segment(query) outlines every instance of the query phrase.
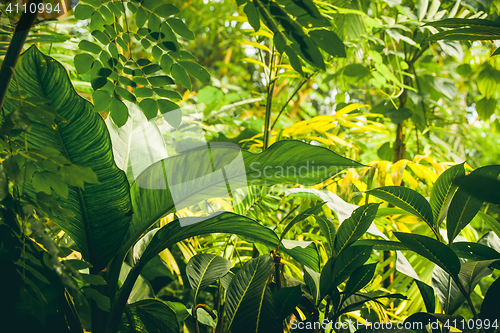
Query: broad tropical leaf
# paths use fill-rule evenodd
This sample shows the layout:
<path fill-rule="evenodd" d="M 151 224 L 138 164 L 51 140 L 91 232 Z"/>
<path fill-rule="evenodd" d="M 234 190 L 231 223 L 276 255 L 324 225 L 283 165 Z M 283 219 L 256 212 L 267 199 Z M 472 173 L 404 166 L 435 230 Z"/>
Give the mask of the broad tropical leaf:
<path fill-rule="evenodd" d="M 325 148 L 314 146 L 296 140 L 286 140 L 277 142 L 260 154 L 254 154 L 244 151 L 234 144 L 220 143 L 210 143 L 210 149 L 206 146 L 193 149 L 179 155 L 162 160 L 149 167 L 137 178 L 131 189 L 131 194 L 134 210 L 133 219 L 130 230 L 131 238 L 128 242 L 133 242 L 153 223 L 166 214 L 198 203 L 209 198 L 226 196 L 228 192 L 228 186 L 233 190 L 251 185 L 271 185 L 281 183 L 301 183 L 309 185 L 316 184 L 331 177 L 343 169 L 363 166 L 357 162 L 343 157 Z"/>
<path fill-rule="evenodd" d="M 279 243 L 279 239 L 275 233 L 270 229 L 260 224 L 255 220 L 229 212 L 216 213 L 205 220 L 182 227 L 179 220 L 174 221 L 161 228 L 158 230 L 154 230 L 144 236 L 148 238 L 150 233 L 153 234 L 146 246 L 143 247 L 143 253 L 138 252 L 136 256 L 140 257 L 138 265 L 144 265 L 157 254 L 166 248 L 182 240 L 195 236 L 212 233 L 223 233 L 236 234 L 245 238 L 246 240 L 261 243 L 275 249 Z M 314 270 L 318 270 L 319 261 L 315 249 L 310 247 L 309 243 L 303 244 L 307 247 L 296 246 L 292 241 L 292 246 L 283 239 L 283 245 L 280 250 L 290 255 L 302 264 L 308 266 Z M 195 221 L 199 221 L 199 218 L 189 218 Z M 312 251 L 316 253 L 315 257 Z"/>
<path fill-rule="evenodd" d="M 444 244 L 432 238 L 421 235 L 397 232 L 394 232 L 395 236 L 405 245 L 411 250 L 432 261 L 454 277 L 458 277 L 458 273 L 460 272 L 460 261 L 454 252 Z"/>
<path fill-rule="evenodd" d="M 37 119 L 33 119 L 31 131 L 27 133 L 28 146 L 33 149 L 49 147 L 61 152 L 72 164 L 91 168 L 97 176 L 99 184 L 86 184 L 84 190 L 70 185 L 67 198 L 60 197 L 58 200 L 61 206 L 72 211 L 75 216 L 57 216 L 55 221 L 76 243 L 84 258 L 90 262 L 96 270 L 101 270 L 114 255 L 122 243 L 131 220 L 129 212 L 131 208 L 129 186 L 125 174 L 114 164 L 110 138 L 103 119 L 93 111 L 92 104 L 78 95 L 75 91 L 64 67 L 54 59 L 41 53 L 36 47 L 32 46 L 22 54 L 15 72 L 20 88 L 27 92 L 28 97 L 46 98 L 50 101 L 49 105 L 55 108 L 57 112 L 66 122 L 57 121 L 57 129 L 52 129 Z M 13 112 L 17 106 L 11 100 L 7 100 L 4 106 L 7 112 Z M 17 87 L 14 80 L 9 88 L 9 95 L 18 96 Z M 32 186 L 26 183 L 27 191 Z"/>
<path fill-rule="evenodd" d="M 479 243 L 465 242 L 454 242 L 451 248 L 457 255 L 459 257 L 478 261 L 483 260 L 500 259 L 500 254 L 492 248 L 488 246 Z"/>
<path fill-rule="evenodd" d="M 457 185 L 453 184 L 453 180 L 458 177 L 465 175 L 464 163 L 453 166 L 442 173 L 435 183 L 430 197 L 430 205 L 431 205 L 434 218 L 434 225 L 439 226 L 446 216 L 448 209 L 450 203 L 457 187 Z"/>
<path fill-rule="evenodd" d="M 275 309 L 275 305 L 271 291 L 268 285 L 273 265 L 273 259 L 269 256 L 265 255 L 249 260 L 236 274 L 233 278 L 227 292 L 225 307 L 226 307 L 228 324 L 231 330 L 235 332 L 278 332 L 281 327 L 281 322 L 277 317 Z"/>
<path fill-rule="evenodd" d="M 433 229 L 434 229 L 432 208 L 425 198 L 419 193 L 409 188 L 398 186 L 387 186 L 366 191 L 365 193 L 372 195 L 388 202 L 419 217 Z"/>
<path fill-rule="evenodd" d="M 435 312 L 435 293 L 433 288 L 425 283 L 419 280 L 415 280 L 419 290 L 424 302 L 427 312 L 431 313 Z"/>
<path fill-rule="evenodd" d="M 283 320 L 290 315 L 298 304 L 302 296 L 301 286 L 295 286 L 293 287 L 283 288 L 278 290 L 273 294 L 273 298 L 276 305 L 276 309 L 277 315 L 279 319 Z"/>
<path fill-rule="evenodd" d="M 484 298 L 483 302 L 481 306 L 481 311 L 479 316 L 485 323 L 485 319 L 489 319 L 490 323 L 494 323 L 496 319 L 498 324 L 500 321 L 500 278 L 497 278 L 490 286 Z M 489 333 L 495 331 L 495 327 L 489 327 L 484 330 Z"/>
<path fill-rule="evenodd" d="M 345 250 L 336 258 L 330 258 L 323 268 L 320 278 L 320 300 L 322 299 L 341 283 L 346 280 L 353 271 L 364 264 L 369 258 L 372 250 L 372 246 L 351 246 Z"/>
<path fill-rule="evenodd" d="M 473 196 L 460 187 L 455 194 L 450 204 L 447 216 L 447 227 L 448 241 L 451 243 L 463 228 L 465 228 L 478 212 L 483 202 L 479 199 Z M 495 178 L 500 174 L 500 166 L 487 166 L 476 169 L 469 175 L 477 175 Z"/>
<path fill-rule="evenodd" d="M 194 290 L 194 299 L 196 300 L 198 293 L 216 281 L 224 276 L 229 272 L 231 265 L 230 261 L 222 257 L 206 253 L 200 253 L 190 259 L 186 267 L 186 274 L 192 289 Z"/>
<path fill-rule="evenodd" d="M 352 213 L 351 217 L 344 221 L 340 226 L 335 237 L 334 244 L 334 251 L 336 255 L 340 254 L 345 249 L 360 238 L 368 229 L 375 217 L 379 204 L 368 204 L 358 208 Z"/>
<path fill-rule="evenodd" d="M 348 280 L 344 289 L 344 293 L 348 296 L 357 292 L 366 286 L 372 279 L 375 273 L 377 263 L 372 263 L 374 264 L 369 264 L 358 267 L 350 276 Z"/>
<path fill-rule="evenodd" d="M 462 178 L 456 179 L 456 183 L 464 190 L 469 194 L 480 200 L 487 202 L 493 203 L 497 205 L 500 204 L 500 182 L 497 177 L 493 177 L 476 174 L 471 174 Z"/>
<path fill-rule="evenodd" d="M 119 332 L 156 332 L 175 333 L 179 332 L 179 325 L 175 311 L 166 304 L 161 301 L 153 299 L 148 299 L 127 305 L 127 309 L 125 310 L 128 315 L 123 314 L 122 321 L 119 328 Z"/>

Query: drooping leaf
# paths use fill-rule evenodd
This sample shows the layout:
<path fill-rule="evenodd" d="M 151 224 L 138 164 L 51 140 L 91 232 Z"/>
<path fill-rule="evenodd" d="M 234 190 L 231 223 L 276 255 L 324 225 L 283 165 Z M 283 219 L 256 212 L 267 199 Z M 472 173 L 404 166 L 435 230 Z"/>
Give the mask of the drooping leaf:
<path fill-rule="evenodd" d="M 430 197 L 430 205 L 431 205 L 434 218 L 434 225 L 439 226 L 446 216 L 448 209 L 449 205 L 457 187 L 453 182 L 457 177 L 465 175 L 464 163 L 453 166 L 444 172 L 440 176 L 435 183 Z"/>
<path fill-rule="evenodd" d="M 497 251 L 492 248 L 485 245 L 479 243 L 463 242 L 456 242 L 452 244 L 452 250 L 456 253 L 458 257 L 463 258 L 479 261 L 483 260 L 500 259 L 500 255 Z"/>
<path fill-rule="evenodd" d="M 31 97 L 45 98 L 50 100 L 50 105 L 57 110 L 58 115 L 65 119 L 65 123 L 56 120 L 57 129 L 53 129 L 36 119 L 32 119 L 32 131 L 27 133 L 28 145 L 33 149 L 49 146 L 64 153 L 65 158 L 78 166 L 92 168 L 100 184 L 87 184 L 84 191 L 70 185 L 67 198 L 58 198 L 59 202 L 74 213 L 74 216 L 55 216 L 55 221 L 76 243 L 84 258 L 92 264 L 96 270 L 101 270 L 114 255 L 124 239 L 131 217 L 126 214 L 131 210 L 129 186 L 124 173 L 116 167 L 113 161 L 110 139 L 103 120 L 93 109 L 91 104 L 79 96 L 73 88 L 64 67 L 52 58 L 44 55 L 33 45 L 21 55 L 16 71 L 16 76 L 20 86 Z M 16 109 L 16 105 L 7 99 L 3 107 L 9 113 Z M 9 96 L 19 96 L 15 82 L 9 86 Z M 26 184 L 27 193 L 33 193 L 32 185 Z M 72 168 L 66 168 L 66 172 L 72 172 Z"/>
<path fill-rule="evenodd" d="M 379 204 L 368 204 L 358 208 L 352 213 L 351 217 L 344 221 L 340 226 L 336 234 L 334 242 L 334 251 L 336 255 L 338 255 L 361 237 L 368 229 L 375 217 Z"/>
<path fill-rule="evenodd" d="M 366 191 L 365 193 L 369 194 L 384 200 L 394 205 L 415 215 L 420 218 L 432 228 L 434 228 L 432 208 L 425 198 L 419 193 L 414 190 L 400 186 L 386 186 Z"/>
<path fill-rule="evenodd" d="M 350 246 L 336 258 L 330 258 L 322 269 L 320 280 L 320 300 L 322 299 L 350 276 L 355 269 L 363 265 L 369 258 L 372 250 L 372 246 Z"/>
<path fill-rule="evenodd" d="M 490 286 L 487 292 L 481 305 L 481 311 L 478 317 L 485 323 L 487 318 L 490 323 L 495 323 L 496 319 L 497 326 L 500 321 L 500 278 L 497 278 Z M 488 325 L 491 327 L 484 327 L 485 331 L 489 333 L 494 332 L 496 328 L 492 325 Z"/>
<path fill-rule="evenodd" d="M 344 293 L 347 295 L 353 294 L 357 292 L 366 286 L 372 279 L 375 273 L 377 263 L 372 263 L 374 264 L 369 264 L 358 267 L 350 276 L 348 280 L 344 289 Z"/>
<path fill-rule="evenodd" d="M 455 183 L 462 189 L 474 197 L 482 201 L 496 204 L 500 204 L 500 181 L 495 177 L 486 176 L 479 174 L 472 174 L 461 178 L 456 179 Z"/>
<path fill-rule="evenodd" d="M 466 227 L 479 210 L 483 202 L 470 194 L 464 189 L 459 188 L 452 199 L 447 215 L 447 233 L 449 242 L 452 242 L 462 229 Z M 500 173 L 500 166 L 491 165 L 479 168 L 473 171 L 470 175 L 476 175 L 496 178 Z"/>
<path fill-rule="evenodd" d="M 119 331 L 124 332 L 134 331 L 135 332 L 154 332 L 177 333 L 180 329 L 176 314 L 169 306 L 161 301 L 153 299 L 147 299 L 127 305 L 120 324 Z"/>
<path fill-rule="evenodd" d="M 273 261 L 271 257 L 266 255 L 249 260 L 236 274 L 232 280 L 227 292 L 225 307 L 226 306 L 228 326 L 232 331 L 239 332 L 277 332 L 281 327 L 281 322 L 277 317 L 274 300 L 268 284 L 270 277 L 270 272 L 273 266 Z"/>
<path fill-rule="evenodd" d="M 232 190 L 250 185 L 288 183 L 300 182 L 309 185 L 323 181 L 344 168 L 361 166 L 361 164 L 336 154 L 327 149 L 310 145 L 294 140 L 284 140 L 274 144 L 261 154 L 253 154 L 242 150 L 236 145 L 225 143 L 210 143 L 210 150 L 206 146 L 193 149 L 179 155 L 165 159 L 154 164 L 143 172 L 132 186 L 132 200 L 134 208 L 133 221 L 130 231 L 134 241 L 155 221 L 170 212 L 196 204 L 205 199 L 224 196 L 228 193 L 226 181 Z M 216 171 L 212 172 L 212 161 Z M 318 167 L 326 172 L 318 172 Z M 296 154 L 288 154 L 292 150 Z M 221 171 L 224 167 L 225 175 Z"/>
<path fill-rule="evenodd" d="M 434 289 L 430 286 L 423 282 L 419 280 L 415 280 L 419 290 L 424 302 L 427 312 L 431 313 L 435 312 L 435 296 Z"/>
<path fill-rule="evenodd" d="M 222 257 L 211 254 L 204 253 L 200 253 L 190 259 L 186 267 L 186 274 L 188 277 L 191 287 L 194 291 L 194 298 L 196 299 L 199 292 L 227 274 L 231 266 L 231 262 Z"/>
<path fill-rule="evenodd" d="M 335 32 L 329 30 L 321 29 L 319 30 L 314 30 L 309 32 L 309 34 L 317 45 L 332 56 L 346 57 L 345 47 L 342 41 Z"/>
<path fill-rule="evenodd" d="M 277 290 L 273 295 L 274 302 L 276 306 L 276 313 L 279 319 L 283 320 L 290 315 L 298 304 L 302 296 L 302 293 L 300 285 L 298 286 L 284 288 Z"/>
<path fill-rule="evenodd" d="M 405 245 L 411 250 L 430 260 L 440 267 L 453 277 L 457 277 L 460 270 L 460 261 L 454 252 L 444 244 L 436 240 L 426 236 L 399 232 L 394 232 L 395 236 Z"/>

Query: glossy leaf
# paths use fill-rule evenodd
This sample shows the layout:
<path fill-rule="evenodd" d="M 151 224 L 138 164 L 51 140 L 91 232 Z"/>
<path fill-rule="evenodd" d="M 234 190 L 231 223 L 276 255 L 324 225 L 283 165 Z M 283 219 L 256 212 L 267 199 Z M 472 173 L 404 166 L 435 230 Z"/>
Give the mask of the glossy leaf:
<path fill-rule="evenodd" d="M 199 292 L 227 274 L 231 266 L 231 262 L 222 257 L 211 254 L 203 253 L 196 255 L 190 259 L 186 267 L 186 273 L 191 287 L 194 291 L 194 299 L 196 299 Z"/>
<path fill-rule="evenodd" d="M 377 197 L 413 214 L 420 218 L 432 228 L 434 229 L 435 227 L 433 220 L 432 208 L 425 198 L 419 193 L 414 190 L 405 187 L 397 186 L 386 186 L 367 191 L 364 193 Z"/>
<path fill-rule="evenodd" d="M 375 217 L 379 204 L 368 204 L 358 208 L 352 213 L 351 217 L 344 221 L 340 226 L 336 234 L 334 242 L 334 251 L 336 255 L 338 255 L 361 237 L 368 229 Z"/>
<path fill-rule="evenodd" d="M 63 152 L 66 159 L 78 166 L 92 168 L 97 176 L 100 184 L 85 184 L 85 190 L 70 185 L 67 198 L 58 198 L 59 202 L 74 213 L 74 216 L 56 216 L 54 221 L 75 241 L 84 258 L 92 264 L 96 270 L 101 270 L 114 255 L 122 243 L 131 219 L 127 214 L 131 210 L 129 186 L 124 173 L 114 165 L 109 135 L 103 120 L 93 109 L 92 104 L 79 96 L 72 87 L 66 69 L 55 60 L 43 54 L 33 46 L 23 53 L 16 68 L 16 76 L 21 88 L 27 92 L 28 97 L 46 98 L 62 118 L 66 119 L 66 124 L 56 120 L 57 129 L 51 128 L 36 119 L 32 119 L 32 131 L 27 133 L 28 146 L 33 149 L 44 147 L 50 147 Z M 6 112 L 13 112 L 17 107 L 8 99 L 4 105 Z M 19 96 L 15 82 L 9 86 L 9 96 Z M 30 184 L 26 184 L 27 193 L 34 193 Z M 78 177 L 70 176 L 71 168 L 66 168 L 69 177 L 77 181 Z"/>
<path fill-rule="evenodd" d="M 270 272 L 273 267 L 273 261 L 270 256 L 266 255 L 249 260 L 236 274 L 233 278 L 227 291 L 225 307 L 227 314 L 228 327 L 233 331 L 238 332 L 277 332 L 281 325 L 281 321 L 278 320 L 273 297 L 268 284 L 270 277 Z"/>
<path fill-rule="evenodd" d="M 476 198 L 460 187 L 455 194 L 450 204 L 447 216 L 447 233 L 449 242 L 452 242 L 462 229 L 466 227 L 479 210 L 483 202 L 479 199 Z M 493 165 L 479 168 L 473 171 L 470 175 L 475 175 L 490 177 L 497 177 L 500 173 L 500 166 Z"/>
<path fill-rule="evenodd" d="M 460 270 L 460 262 L 457 256 L 449 247 L 438 241 L 429 237 L 421 235 L 397 232 L 394 232 L 395 236 L 405 245 L 411 250 L 435 263 L 443 269 L 449 274 L 454 277 L 457 277 Z"/>
<path fill-rule="evenodd" d="M 159 161 L 143 172 L 132 186 L 132 199 L 134 207 L 133 221 L 130 229 L 132 238 L 136 239 L 154 222 L 169 212 L 181 209 L 197 203 L 205 199 L 227 195 L 227 188 L 225 179 L 220 170 L 223 166 L 227 179 L 232 190 L 250 185 L 288 183 L 294 184 L 298 181 L 307 184 L 317 183 L 329 177 L 330 172 L 337 172 L 345 168 L 362 166 L 361 164 L 341 156 L 325 148 L 313 146 L 302 142 L 291 140 L 284 140 L 274 144 L 261 154 L 254 154 L 240 150 L 238 146 L 222 143 L 210 143 L 210 151 L 206 146 L 193 149 L 179 155 Z M 319 173 L 315 168 L 311 168 L 312 164 L 323 167 L 326 171 Z M 283 172 L 292 165 L 297 172 Z M 169 182 L 175 180 L 178 185 L 171 189 Z M 218 173 L 212 173 L 212 160 L 216 169 Z M 177 200 L 172 196 L 172 189 L 175 189 L 174 195 Z M 295 154 L 290 156 L 289 152 L 294 150 Z M 196 184 L 189 182 L 196 179 Z M 239 160 L 240 153 L 243 161 Z M 303 172 L 298 174 L 298 169 Z"/>
<path fill-rule="evenodd" d="M 458 177 L 465 175 L 464 163 L 462 163 L 451 167 L 441 174 L 435 183 L 430 198 L 430 205 L 431 205 L 434 218 L 434 225 L 439 226 L 446 216 L 448 209 L 450 203 L 457 187 L 453 182 Z"/>

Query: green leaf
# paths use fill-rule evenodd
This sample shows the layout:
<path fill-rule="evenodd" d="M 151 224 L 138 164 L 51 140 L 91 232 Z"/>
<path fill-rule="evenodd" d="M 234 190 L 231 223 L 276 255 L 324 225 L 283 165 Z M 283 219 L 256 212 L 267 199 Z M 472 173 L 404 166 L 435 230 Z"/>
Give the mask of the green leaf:
<path fill-rule="evenodd" d="M 176 63 L 175 65 L 174 63 L 171 69 L 171 75 L 173 76 L 174 80 L 178 82 L 187 89 L 190 90 L 192 89 L 191 82 L 186 72 L 180 65 Z"/>
<path fill-rule="evenodd" d="M 494 233 L 499 237 L 500 237 L 500 222 L 499 222 L 494 218 L 482 212 L 479 212 L 479 214 L 482 218 L 485 222 L 486 221 L 489 226 Z"/>
<path fill-rule="evenodd" d="M 105 111 L 110 103 L 111 102 L 111 98 L 109 94 L 106 91 L 102 90 L 97 90 L 92 93 L 92 98 L 94 105 L 94 111 L 97 112 Z"/>
<path fill-rule="evenodd" d="M 333 56 L 346 57 L 345 47 L 342 41 L 335 32 L 329 30 L 323 29 L 318 30 L 314 30 L 309 32 L 309 34 L 313 40 L 318 46 L 329 54 Z"/>
<path fill-rule="evenodd" d="M 453 277 L 458 277 L 460 270 L 460 261 L 454 252 L 446 245 L 436 240 L 426 236 L 421 235 L 404 233 L 398 232 L 394 232 L 395 236 L 405 245 L 411 250 L 435 263 Z"/>
<path fill-rule="evenodd" d="M 103 30 L 104 26 L 106 23 L 103 17 L 98 11 L 94 11 L 91 17 L 90 23 L 89 26 L 91 31 L 98 30 Z"/>
<path fill-rule="evenodd" d="M 117 168 L 113 161 L 111 142 L 103 119 L 93 111 L 92 104 L 78 95 L 72 86 L 65 68 L 54 59 L 44 55 L 33 45 L 21 55 L 15 72 L 21 89 L 26 91 L 28 97 L 46 98 L 65 122 L 56 119 L 57 129 L 49 127 L 37 119 L 32 119 L 32 130 L 26 134 L 29 148 L 36 149 L 49 146 L 61 152 L 66 159 L 78 166 L 74 181 L 100 180 L 98 184 L 87 184 L 84 190 L 71 186 L 67 198 L 59 198 L 57 202 L 75 214 L 63 216 L 56 215 L 54 220 L 76 243 L 84 259 L 92 264 L 96 270 L 102 270 L 118 249 L 122 243 L 131 219 L 127 214 L 131 208 L 128 182 L 123 172 Z M 7 98 L 4 105 L 6 113 L 13 112 L 18 106 Z M 18 96 L 17 86 L 14 81 L 9 87 L 8 96 Z M 35 195 L 31 184 L 26 184 L 27 195 Z M 72 168 L 65 167 L 60 170 L 60 176 Z M 92 180 L 92 175 L 98 178 Z"/>
<path fill-rule="evenodd" d="M 462 163 L 451 167 L 442 173 L 436 181 L 433 187 L 430 199 L 430 205 L 431 205 L 434 218 L 434 225 L 438 227 L 446 216 L 451 201 L 457 187 L 453 182 L 458 177 L 465 175 L 464 163 Z"/>
<path fill-rule="evenodd" d="M 244 8 L 244 13 L 246 14 L 249 23 L 255 31 L 256 32 L 261 29 L 260 28 L 260 17 L 256 7 L 253 1 L 248 1 L 250 2 L 247 2 Z"/>
<path fill-rule="evenodd" d="M 419 217 L 433 229 L 434 228 L 432 208 L 425 198 L 419 193 L 414 190 L 400 186 L 386 186 L 367 191 L 364 193 L 372 195 L 388 202 Z"/>
<path fill-rule="evenodd" d="M 320 203 L 300 213 L 296 216 L 295 216 L 291 222 L 287 224 L 280 237 L 280 243 L 284 238 L 286 234 L 295 224 L 306 221 L 310 216 L 314 216 L 320 213 L 324 204 L 325 203 Z"/>
<path fill-rule="evenodd" d="M 298 286 L 284 288 L 277 290 L 273 295 L 274 302 L 276 306 L 277 317 L 282 320 L 291 315 L 295 308 L 298 304 L 302 296 L 302 293 L 300 285 Z"/>
<path fill-rule="evenodd" d="M 90 71 L 94 59 L 91 54 L 84 53 L 79 54 L 75 55 L 74 60 L 75 68 L 79 74 L 84 74 Z"/>
<path fill-rule="evenodd" d="M 466 227 L 479 210 L 483 202 L 479 199 L 472 196 L 463 189 L 459 188 L 452 199 L 447 216 L 447 229 L 448 241 L 451 243 L 462 229 Z M 477 175 L 495 178 L 500 174 L 500 166 L 487 166 L 476 169 L 469 175 Z"/>
<path fill-rule="evenodd" d="M 175 32 L 179 35 L 189 40 L 194 40 L 194 33 L 191 31 L 189 29 L 186 25 L 181 19 L 173 17 L 169 18 L 167 18 L 166 21 Z"/>
<path fill-rule="evenodd" d="M 500 181 L 495 177 L 484 176 L 479 174 L 470 174 L 470 175 L 456 179 L 456 183 L 464 190 L 471 195 L 476 198 L 483 201 L 496 204 L 500 204 Z"/>
<path fill-rule="evenodd" d="M 370 70 L 366 67 L 360 64 L 349 64 L 342 70 L 342 74 L 346 76 L 353 77 L 357 78 L 358 80 L 363 78 L 369 75 L 370 74 Z"/>
<path fill-rule="evenodd" d="M 144 7 L 140 6 L 137 8 L 136 17 L 136 24 L 138 28 L 142 28 L 147 20 L 149 15 L 148 14 L 143 8 Z"/>
<path fill-rule="evenodd" d="M 481 305 L 481 311 L 478 318 L 482 319 L 483 323 L 486 323 L 485 319 L 489 319 L 489 323 L 500 322 L 500 297 L 497 296 L 500 294 L 500 278 L 497 278 L 490 286 L 487 291 L 485 295 L 484 299 Z M 486 333 L 491 333 L 495 331 L 495 327 L 491 326 L 485 329 Z"/>
<path fill-rule="evenodd" d="M 101 44 L 106 45 L 110 43 L 110 40 L 107 35 L 102 32 L 102 31 L 97 30 L 92 32 L 92 36 L 94 36 Z"/>
<path fill-rule="evenodd" d="M 478 261 L 485 260 L 500 259 L 500 255 L 497 251 L 492 248 L 485 245 L 479 243 L 465 242 L 457 242 L 452 244 L 452 250 L 456 253 L 458 257 Z"/>
<path fill-rule="evenodd" d="M 356 269 L 364 264 L 370 257 L 372 250 L 372 246 L 365 246 L 352 246 L 343 251 L 337 258 L 330 258 L 322 269 L 320 280 L 320 301 L 322 299 L 350 276 Z"/>
<path fill-rule="evenodd" d="M 174 84 L 174 82 L 171 77 L 164 75 L 160 75 L 162 76 L 158 76 L 148 77 L 148 81 L 150 82 L 152 86 L 159 86 L 170 85 Z"/>
<path fill-rule="evenodd" d="M 214 214 L 210 216 L 199 218 L 183 218 L 181 221 L 177 220 L 168 224 L 156 232 L 142 254 L 141 252 L 136 255 L 140 257 L 140 265 L 143 265 L 164 249 L 180 241 L 194 236 L 216 232 L 235 234 L 245 237 L 245 240 L 257 242 L 264 244 L 272 248 L 276 248 L 279 243 L 279 239 L 275 233 L 270 229 L 249 218 L 228 212 L 220 214 Z M 296 248 L 288 249 L 285 244 L 280 250 L 290 255 L 304 265 L 308 266 L 313 269 L 317 269 L 318 263 L 318 259 L 311 256 L 310 252 L 301 251 Z"/>
<path fill-rule="evenodd" d="M 121 101 L 116 98 L 112 98 L 109 105 L 108 109 L 112 112 L 110 114 L 111 118 L 115 124 L 119 127 L 123 126 L 126 122 L 128 118 L 128 110 L 125 104 Z"/>
<path fill-rule="evenodd" d="M 98 44 L 86 40 L 81 40 L 78 46 L 81 50 L 97 54 L 101 52 L 101 47 L 97 45 Z"/>
<path fill-rule="evenodd" d="M 115 93 L 125 100 L 129 101 L 130 102 L 135 102 L 136 100 L 135 96 L 132 94 L 126 89 L 120 86 L 115 86 Z M 113 110 L 114 112 L 114 109 Z"/>
<path fill-rule="evenodd" d="M 500 54 L 500 47 L 498 48 L 497 48 L 491 56 L 495 56 Z"/>
<path fill-rule="evenodd" d="M 222 257 L 211 254 L 202 253 L 196 255 L 190 259 L 186 267 L 186 273 L 191 287 L 194 291 L 195 304 L 198 293 L 228 273 L 231 266 L 231 262 Z"/>
<path fill-rule="evenodd" d="M 197 63 L 192 61 L 178 61 L 179 65 L 190 75 L 194 77 L 200 81 L 204 83 L 209 83 L 210 81 L 210 75 L 208 71 L 207 70 Z"/>
<path fill-rule="evenodd" d="M 476 110 L 481 120 L 486 121 L 490 120 L 491 117 L 495 112 L 498 102 L 496 99 L 492 98 L 487 98 L 485 97 L 481 99 L 476 103 Z"/>
<path fill-rule="evenodd" d="M 211 197 L 218 197 L 227 195 L 227 188 L 224 177 L 216 177 L 212 173 L 212 161 L 216 171 L 224 166 L 226 175 L 232 190 L 250 185 L 289 183 L 295 184 L 299 182 L 308 185 L 316 184 L 336 174 L 343 169 L 363 166 L 357 162 L 343 157 L 325 148 L 311 145 L 295 140 L 284 140 L 275 143 L 260 155 L 240 150 L 238 146 L 224 143 L 211 143 L 209 151 L 206 147 L 200 147 L 170 158 L 165 159 L 148 168 L 136 181 L 132 186 L 132 199 L 134 207 L 133 222 L 130 229 L 132 237 L 135 241 L 154 222 L 166 214 L 189 206 Z M 168 183 L 174 180 L 179 185 L 175 190 L 178 199 L 175 203 Z M 196 186 L 191 186 L 189 180 L 198 179 Z M 238 162 L 241 155 L 243 162 Z M 200 188 L 206 189 L 204 194 Z M 294 151 L 293 156 L 288 153 Z"/>
<path fill-rule="evenodd" d="M 161 17 L 164 18 L 180 13 L 180 11 L 178 8 L 171 4 L 163 4 L 161 5 L 155 9 L 155 13 Z"/>
<path fill-rule="evenodd" d="M 285 51 L 289 59 L 291 65 L 293 69 L 302 75 L 304 75 L 302 68 L 301 62 L 297 55 L 290 46 L 286 45 L 285 47 Z"/>
<path fill-rule="evenodd" d="M 150 120 L 154 118 L 158 115 L 158 106 L 156 101 L 152 99 L 148 98 L 142 100 L 139 104 L 140 108 L 143 110 L 145 117 L 146 115 L 147 120 Z M 137 174 L 136 177 L 138 176 Z"/>
<path fill-rule="evenodd" d="M 228 328 L 235 332 L 277 332 L 281 327 L 281 321 L 277 319 L 273 297 L 268 284 L 273 266 L 273 261 L 270 256 L 266 255 L 249 260 L 236 274 L 227 290 L 225 307 L 227 314 Z"/>
<path fill-rule="evenodd" d="M 333 257 L 333 248 L 336 231 L 335 227 L 332 221 L 326 218 L 320 216 L 316 216 L 315 219 L 317 223 L 320 228 L 321 232 L 326 239 L 330 250 L 329 255 Z"/>
<path fill-rule="evenodd" d="M 32 181 L 32 185 L 36 192 L 43 192 L 49 195 L 51 194 L 51 190 L 48 182 L 44 176 L 42 172 L 36 172 L 33 174 Z"/>
<path fill-rule="evenodd" d="M 424 302 L 427 312 L 432 313 L 436 312 L 435 311 L 435 296 L 434 289 L 430 286 L 423 282 L 418 280 L 415 280 L 419 290 Z"/>
<path fill-rule="evenodd" d="M 374 264 L 369 264 L 358 267 L 350 276 L 348 280 L 344 289 L 344 293 L 349 296 L 357 292 L 366 286 L 372 279 L 375 273 L 377 263 L 372 263 Z"/>
<path fill-rule="evenodd" d="M 428 42 L 432 41 L 443 40 L 493 40 L 500 39 L 500 27 L 477 26 L 477 27 L 468 28 L 464 28 L 449 30 L 437 33 L 427 38 Z"/>
<path fill-rule="evenodd" d="M 367 231 L 375 217 L 378 208 L 380 204 L 367 204 L 356 209 L 348 219 L 341 224 L 336 234 L 334 242 L 334 253 L 338 255 L 361 237 Z"/>
<path fill-rule="evenodd" d="M 74 10 L 74 15 L 77 20 L 85 20 L 90 18 L 94 12 L 96 10 L 92 7 L 81 3 L 77 5 Z"/>
<path fill-rule="evenodd" d="M 168 74 L 172 71 L 171 70 L 173 64 L 173 60 L 169 55 L 165 54 L 161 57 L 160 61 L 160 65 L 163 71 Z"/>
<path fill-rule="evenodd" d="M 138 301 L 132 304 L 128 304 L 122 317 L 122 321 L 119 328 L 119 332 L 127 332 L 132 331 L 137 332 L 141 331 L 148 332 L 154 332 L 177 333 L 180 329 L 176 314 L 169 306 L 161 301 L 152 299 Z"/>
<path fill-rule="evenodd" d="M 500 24 L 494 21 L 483 19 L 472 19 L 452 18 L 427 23 L 426 25 L 437 27 L 452 28 L 463 28 L 468 26 L 471 27 L 500 27 Z"/>

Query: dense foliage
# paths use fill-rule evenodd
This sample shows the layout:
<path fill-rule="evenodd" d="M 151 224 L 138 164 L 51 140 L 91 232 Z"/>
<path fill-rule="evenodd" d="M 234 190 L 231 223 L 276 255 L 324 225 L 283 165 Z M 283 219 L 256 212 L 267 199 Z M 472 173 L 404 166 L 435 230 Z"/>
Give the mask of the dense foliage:
<path fill-rule="evenodd" d="M 0 256 L 4 302 L 1 327 L 9 332 L 358 332 L 500 332 L 500 164 L 499 134 L 500 66 L 500 1 L 483 0 L 449 1 L 431 0 L 344 0 L 128 1 L 84 0 L 79 2 L 31 0 L 24 5 L 14 1 L 1 4 L 0 137 Z"/>

